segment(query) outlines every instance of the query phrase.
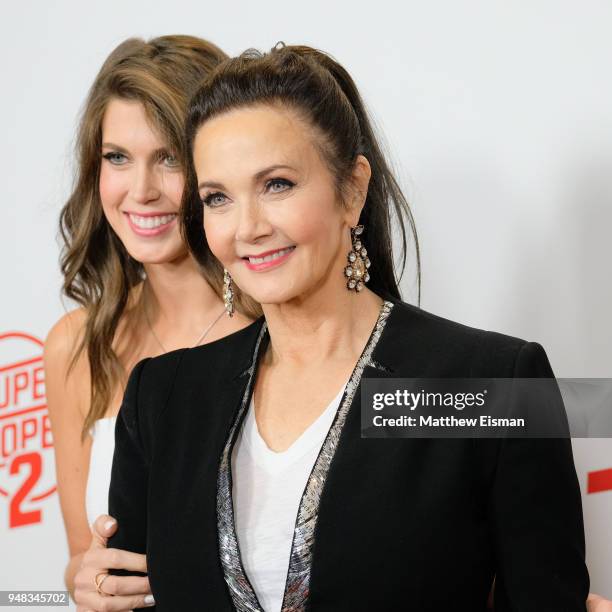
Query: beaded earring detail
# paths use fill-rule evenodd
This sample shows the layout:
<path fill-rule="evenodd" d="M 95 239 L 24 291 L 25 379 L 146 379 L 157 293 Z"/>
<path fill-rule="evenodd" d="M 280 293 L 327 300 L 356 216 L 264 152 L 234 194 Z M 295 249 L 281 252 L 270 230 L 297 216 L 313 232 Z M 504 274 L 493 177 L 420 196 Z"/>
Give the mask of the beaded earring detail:
<path fill-rule="evenodd" d="M 367 255 L 367 251 L 359 238 L 364 230 L 364 225 L 358 225 L 351 229 L 352 250 L 348 254 L 348 264 L 344 271 L 345 277 L 347 277 L 347 281 L 346 285 L 348 290 L 353 290 L 357 292 L 362 291 L 365 285 L 370 279 L 368 268 L 372 265 Z"/>
<path fill-rule="evenodd" d="M 228 271 L 224 268 L 223 298 L 226 311 L 231 318 L 234 312 L 234 294 L 232 286 L 232 279 Z"/>

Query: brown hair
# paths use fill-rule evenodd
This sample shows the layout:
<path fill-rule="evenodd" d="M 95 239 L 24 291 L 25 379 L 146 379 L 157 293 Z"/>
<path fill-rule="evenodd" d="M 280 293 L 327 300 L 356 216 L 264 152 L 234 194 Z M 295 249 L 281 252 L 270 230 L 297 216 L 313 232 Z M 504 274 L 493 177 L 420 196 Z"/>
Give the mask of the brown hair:
<path fill-rule="evenodd" d="M 83 351 L 87 351 L 91 381 L 90 406 L 81 432 L 84 438 L 93 422 L 104 415 L 118 384 L 123 380 L 125 373 L 113 346 L 118 325 L 128 303 L 130 292 L 144 277 L 144 266 L 130 256 L 104 217 L 99 194 L 99 182 L 101 159 L 101 126 L 106 107 L 112 98 L 139 101 L 143 106 L 148 118 L 181 163 L 185 164 L 189 154 L 183 134 L 187 105 L 191 95 L 214 68 L 227 57 L 220 49 L 211 43 L 195 37 L 177 35 L 159 37 L 146 41 L 135 38 L 127 39 L 114 49 L 103 64 L 90 90 L 81 115 L 76 144 L 78 166 L 73 191 L 60 214 L 60 230 L 64 245 L 61 258 L 61 269 L 64 275 L 63 292 L 86 309 L 86 320 L 83 332 L 72 358 L 71 369 Z M 210 259 L 202 269 L 203 276 L 220 295 L 222 273 L 216 260 Z"/>
<path fill-rule="evenodd" d="M 407 245 L 407 221 L 415 242 L 418 291 L 420 300 L 420 255 L 415 223 L 409 206 L 383 155 L 357 87 L 348 72 L 328 54 L 306 46 L 277 46 L 265 55 L 252 49 L 219 65 L 196 94 L 189 105 L 186 128 L 187 144 L 191 150 L 199 127 L 210 118 L 233 109 L 260 104 L 283 105 L 300 113 L 323 137 L 321 152 L 336 180 L 340 194 L 353 168 L 357 155 L 362 154 L 369 160 L 372 172 L 365 204 L 360 219 L 366 230 L 362 238 L 371 259 L 369 287 L 383 298 L 400 299 L 392 252 L 391 219 L 393 212 L 400 227 L 402 246 L 402 274 L 405 268 Z M 186 173 L 186 184 L 181 215 L 187 241 L 196 258 L 205 266 L 212 257 L 202 230 L 203 212 L 199 198 L 193 161 L 188 161 Z"/>

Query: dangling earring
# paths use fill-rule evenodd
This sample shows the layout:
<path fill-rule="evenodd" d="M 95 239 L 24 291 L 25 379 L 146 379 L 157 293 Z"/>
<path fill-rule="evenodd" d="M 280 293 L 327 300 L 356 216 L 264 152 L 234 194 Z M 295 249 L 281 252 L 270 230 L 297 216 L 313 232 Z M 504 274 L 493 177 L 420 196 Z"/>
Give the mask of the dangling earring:
<path fill-rule="evenodd" d="M 234 312 L 234 293 L 232 287 L 232 279 L 228 271 L 224 267 L 224 274 L 223 295 L 224 303 L 226 311 L 231 318 Z"/>
<path fill-rule="evenodd" d="M 348 280 L 346 285 L 348 290 L 353 290 L 357 292 L 362 291 L 365 285 L 370 279 L 368 268 L 372 265 L 367 255 L 367 251 L 358 237 L 364 232 L 364 225 L 358 225 L 351 229 L 352 250 L 348 254 L 348 266 L 345 268 L 344 273 Z"/>

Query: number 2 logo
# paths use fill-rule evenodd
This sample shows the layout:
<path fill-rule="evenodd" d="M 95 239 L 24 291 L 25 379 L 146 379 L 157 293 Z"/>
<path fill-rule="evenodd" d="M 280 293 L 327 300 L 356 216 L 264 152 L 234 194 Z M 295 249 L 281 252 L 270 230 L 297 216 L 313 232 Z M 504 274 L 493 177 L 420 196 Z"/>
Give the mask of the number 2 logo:
<path fill-rule="evenodd" d="M 0 333 L 0 496 L 8 499 L 8 528 L 13 528 L 40 523 L 43 515 L 40 502 L 57 491 L 52 470 L 48 469 L 52 462 L 53 445 L 46 403 L 42 357 L 43 344 L 38 338 L 21 332 Z"/>

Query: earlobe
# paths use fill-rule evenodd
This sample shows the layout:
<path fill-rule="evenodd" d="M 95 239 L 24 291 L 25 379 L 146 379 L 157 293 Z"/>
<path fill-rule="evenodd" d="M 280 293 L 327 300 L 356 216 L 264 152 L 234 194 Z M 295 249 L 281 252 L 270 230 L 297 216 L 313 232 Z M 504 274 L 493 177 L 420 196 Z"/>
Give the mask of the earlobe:
<path fill-rule="evenodd" d="M 350 198 L 345 199 L 345 223 L 348 228 L 352 228 L 358 225 L 362 209 L 365 203 L 366 194 L 359 191 L 353 186 Z"/>

